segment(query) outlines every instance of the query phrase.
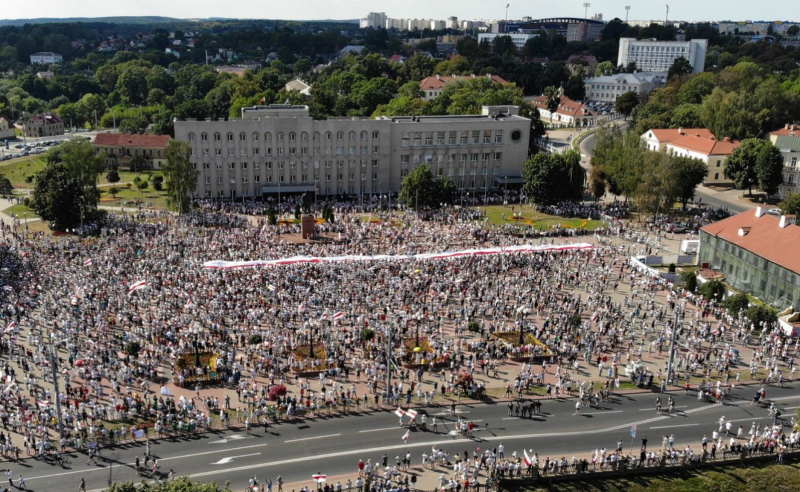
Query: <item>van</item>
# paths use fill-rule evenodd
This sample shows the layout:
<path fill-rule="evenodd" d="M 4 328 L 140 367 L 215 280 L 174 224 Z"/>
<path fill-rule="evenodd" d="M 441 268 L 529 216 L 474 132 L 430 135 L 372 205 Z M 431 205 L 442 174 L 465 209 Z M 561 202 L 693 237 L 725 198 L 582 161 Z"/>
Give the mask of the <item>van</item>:
<path fill-rule="evenodd" d="M 688 254 L 696 254 L 699 249 L 699 240 L 683 240 L 681 243 L 681 252 Z"/>

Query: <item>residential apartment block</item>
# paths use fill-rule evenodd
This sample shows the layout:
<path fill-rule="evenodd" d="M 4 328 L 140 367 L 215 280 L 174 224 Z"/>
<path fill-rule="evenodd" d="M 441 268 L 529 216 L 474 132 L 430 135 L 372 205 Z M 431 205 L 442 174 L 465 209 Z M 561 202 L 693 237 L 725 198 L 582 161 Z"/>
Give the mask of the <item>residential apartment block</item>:
<path fill-rule="evenodd" d="M 496 188 L 503 179 L 521 176 L 522 165 L 528 156 L 530 120 L 519 116 L 517 106 L 485 106 L 481 115 L 451 116 L 312 119 L 307 106 L 270 105 L 242 108 L 242 118 L 227 121 L 191 120 L 175 121 L 175 138 L 191 143 L 191 159 L 200 172 L 196 192 L 198 196 L 219 197 L 260 196 L 264 194 L 315 191 L 321 195 L 390 193 L 399 192 L 402 179 L 412 170 L 422 164 L 430 165 L 436 176 L 449 176 L 460 189 L 480 192 Z"/>
<path fill-rule="evenodd" d="M 667 72 L 638 72 L 634 73 L 624 73 L 602 76 L 591 78 L 585 80 L 585 96 L 588 101 L 609 102 L 615 102 L 618 97 L 627 92 L 633 92 L 637 93 L 642 101 L 646 100 L 653 89 L 663 86 L 666 82 L 667 76 Z"/>
<path fill-rule="evenodd" d="M 653 39 L 638 40 L 634 38 L 620 38 L 617 66 L 627 67 L 631 63 L 636 63 L 637 70 L 648 72 L 668 72 L 676 59 L 680 57 L 687 59 L 693 68 L 693 73 L 698 73 L 704 71 L 705 59 L 708 41 L 704 39 L 695 39 L 688 41 L 660 41 Z"/>
<path fill-rule="evenodd" d="M 23 126 L 26 137 L 47 137 L 59 135 L 63 135 L 65 131 L 63 120 L 58 116 L 54 114 L 35 115 L 25 121 Z"/>
<path fill-rule="evenodd" d="M 792 124 L 787 124 L 782 129 L 770 132 L 769 139 L 775 147 L 779 149 L 784 159 L 784 178 L 783 182 L 779 188 L 779 197 L 784 200 L 788 194 L 798 193 L 799 189 L 800 175 L 800 169 L 797 164 L 800 159 L 800 125 Z"/>
<path fill-rule="evenodd" d="M 152 135 L 109 133 L 98 133 L 93 142 L 96 153 L 105 152 L 105 166 L 117 166 L 123 170 L 130 170 L 133 157 L 137 155 L 143 156 L 146 163 L 144 168 L 159 170 L 166 160 L 166 148 L 170 139 L 169 135 Z"/>
<path fill-rule="evenodd" d="M 536 32 L 519 30 L 519 31 L 504 33 L 478 33 L 478 43 L 487 42 L 491 48 L 495 39 L 498 37 L 508 36 L 517 49 L 524 47 L 528 40 L 538 37 L 539 34 Z"/>

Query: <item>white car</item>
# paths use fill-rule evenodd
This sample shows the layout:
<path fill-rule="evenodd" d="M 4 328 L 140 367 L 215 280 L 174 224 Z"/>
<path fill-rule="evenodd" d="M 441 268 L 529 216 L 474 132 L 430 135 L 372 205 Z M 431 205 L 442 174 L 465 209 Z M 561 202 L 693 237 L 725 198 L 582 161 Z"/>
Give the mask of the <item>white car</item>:
<path fill-rule="evenodd" d="M 782 210 L 779 208 L 772 208 L 766 211 L 768 212 L 766 213 L 779 216 L 782 214 Z"/>

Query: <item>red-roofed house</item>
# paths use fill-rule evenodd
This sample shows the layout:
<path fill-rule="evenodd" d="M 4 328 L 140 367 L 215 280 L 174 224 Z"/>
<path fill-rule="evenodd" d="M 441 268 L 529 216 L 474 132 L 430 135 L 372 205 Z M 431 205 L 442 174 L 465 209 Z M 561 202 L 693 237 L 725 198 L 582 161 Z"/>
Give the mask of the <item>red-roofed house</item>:
<path fill-rule="evenodd" d="M 538 108 L 541 120 L 547 124 L 557 128 L 564 127 L 594 127 L 598 122 L 599 115 L 582 103 L 578 101 L 574 101 L 567 97 L 562 95 L 560 99 L 560 103 L 555 112 L 551 113 L 547 106 L 547 96 L 544 95 L 535 97 L 530 101 L 532 105 Z"/>
<path fill-rule="evenodd" d="M 420 89 L 424 92 L 423 99 L 427 100 L 431 100 L 440 95 L 446 85 L 455 81 L 464 81 L 484 77 L 501 84 L 509 84 L 509 82 L 501 77 L 500 76 L 488 74 L 484 76 L 477 76 L 473 74 L 468 76 L 443 76 L 437 75 L 425 78 L 419 83 Z"/>
<path fill-rule="evenodd" d="M 724 273 L 726 282 L 736 289 L 751 293 L 763 301 L 781 310 L 791 306 L 796 310 L 800 308 L 800 257 L 797 253 L 797 246 L 800 242 L 800 229 L 793 214 L 779 217 L 767 214 L 765 208 L 758 207 L 701 228 L 699 259 L 700 264 Z"/>
<path fill-rule="evenodd" d="M 125 171 L 130 169 L 131 159 L 136 155 L 142 155 L 146 159 L 148 168 L 158 170 L 166 160 L 166 148 L 170 139 L 168 135 L 131 134 L 111 133 L 98 133 L 93 142 L 96 153 L 104 152 L 106 156 L 105 161 L 106 166 L 117 166 Z"/>
<path fill-rule="evenodd" d="M 742 142 L 726 138 L 719 140 L 707 129 L 652 129 L 641 136 L 648 149 L 656 151 L 664 151 L 677 156 L 695 158 L 700 160 L 708 166 L 708 174 L 704 183 L 709 184 L 729 184 L 733 182 L 724 176 L 725 162 Z"/>
<path fill-rule="evenodd" d="M 54 114 L 45 114 L 41 115 L 36 115 L 24 121 L 24 131 L 27 137 L 48 137 L 58 135 L 63 135 L 65 130 L 63 121 L 60 117 Z"/>

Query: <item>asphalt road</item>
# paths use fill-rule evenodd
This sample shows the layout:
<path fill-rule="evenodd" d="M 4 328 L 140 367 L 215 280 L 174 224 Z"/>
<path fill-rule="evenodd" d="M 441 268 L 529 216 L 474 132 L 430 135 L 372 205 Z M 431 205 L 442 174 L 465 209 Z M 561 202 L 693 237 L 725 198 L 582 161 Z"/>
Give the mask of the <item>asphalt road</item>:
<path fill-rule="evenodd" d="M 620 396 L 596 409 L 583 409 L 580 415 L 574 415 L 575 399 L 544 400 L 542 414 L 530 419 L 509 417 L 506 404 L 458 406 L 458 412 L 481 427 L 473 439 L 463 439 L 453 431 L 454 417 L 449 416 L 449 407 L 429 407 L 426 412 L 443 420 L 438 432 L 411 430 L 407 446 L 401 441 L 406 429 L 398 427 L 398 418 L 390 411 L 362 415 L 326 417 L 271 426 L 267 436 L 260 427 L 248 435 L 242 429 L 154 442 L 150 450 L 159 460 L 164 477 L 172 469 L 179 475 L 189 475 L 193 480 L 230 482 L 233 490 L 242 490 L 251 476 L 256 475 L 260 480 L 280 474 L 289 488 L 299 489 L 300 483 L 312 486 L 311 473 L 327 473 L 329 483 L 335 483 L 338 477 L 355 473 L 358 459 L 378 461 L 385 452 L 391 462 L 406 449 L 412 452 L 412 465 L 419 466 L 422 452 L 428 452 L 434 444 L 453 453 L 505 444 L 507 454 L 524 447 L 538 452 L 541 457 L 555 457 L 587 454 L 597 448 L 615 448 L 617 440 L 622 439 L 628 452 L 631 443 L 630 428 L 635 422 L 639 427 L 633 445 L 638 449 L 642 437 L 648 437 L 650 448 L 659 448 L 663 434 L 675 434 L 677 447 L 699 442 L 704 433 L 711 435 L 722 415 L 749 431 L 751 422 L 768 423 L 770 419 L 765 408 L 749 405 L 753 387 L 735 389 L 732 401 L 722 405 L 702 403 L 693 395 L 674 394 L 678 414 L 671 416 L 655 414 L 653 393 Z M 22 472 L 30 491 L 76 491 L 81 478 L 85 478 L 88 490 L 102 490 L 110 482 L 150 479 L 137 477 L 133 465 L 136 456 L 145 452 L 142 443 L 103 450 L 98 464 L 86 465 L 86 454 L 70 453 L 71 463 L 63 467 L 32 460 L 10 464 L 16 478 Z M 767 396 L 778 404 L 787 420 L 800 402 L 798 390 L 788 387 L 767 389 Z"/>

